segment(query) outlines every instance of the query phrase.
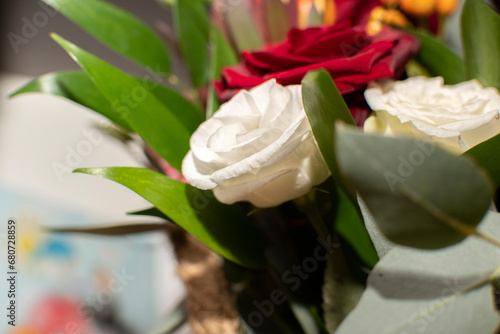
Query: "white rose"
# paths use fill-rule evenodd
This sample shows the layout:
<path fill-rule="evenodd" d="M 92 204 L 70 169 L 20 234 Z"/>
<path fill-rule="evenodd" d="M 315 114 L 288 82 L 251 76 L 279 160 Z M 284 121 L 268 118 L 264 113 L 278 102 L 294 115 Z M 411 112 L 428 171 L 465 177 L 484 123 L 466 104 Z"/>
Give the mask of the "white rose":
<path fill-rule="evenodd" d="M 457 153 L 461 153 L 499 133 L 500 129 L 499 111 L 500 107 L 500 96 L 497 90 L 493 88 L 483 88 L 479 82 L 475 80 L 465 82 L 452 86 L 445 86 L 441 77 L 434 78 L 412 77 L 404 81 L 386 81 L 382 83 L 374 83 L 372 88 L 365 90 L 365 97 L 371 108 L 376 111 L 376 116 L 369 117 L 364 125 L 364 132 L 394 136 L 406 135 L 434 141 L 443 147 Z"/>
<path fill-rule="evenodd" d="M 228 102 L 223 105 L 212 117 L 200 125 L 191 138 L 190 145 L 191 149 L 183 161 L 182 168 L 183 175 L 192 186 L 202 189 L 213 189 L 216 198 L 222 203 L 231 204 L 238 201 L 248 201 L 258 207 L 271 207 L 304 195 L 315 185 L 322 183 L 330 174 L 318 149 L 302 104 L 301 89 L 299 85 L 284 87 L 271 80 L 249 91 L 241 91 Z"/>

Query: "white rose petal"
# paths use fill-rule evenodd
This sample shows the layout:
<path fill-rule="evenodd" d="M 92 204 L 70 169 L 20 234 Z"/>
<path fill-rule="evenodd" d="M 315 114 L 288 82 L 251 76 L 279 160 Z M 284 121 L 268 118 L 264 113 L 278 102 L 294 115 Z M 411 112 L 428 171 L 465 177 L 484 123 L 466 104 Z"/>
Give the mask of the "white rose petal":
<path fill-rule="evenodd" d="M 375 115 L 368 118 L 364 126 L 364 132 L 382 134 L 389 136 L 411 136 L 427 140 L 431 140 L 452 151 L 460 153 L 492 137 L 500 132 L 500 96 L 497 90 L 493 88 L 485 88 L 476 80 L 465 82 L 452 86 L 445 86 L 441 77 L 434 78 L 412 77 L 403 81 L 395 81 L 389 80 L 372 84 L 370 88 L 365 91 L 365 98 L 372 109 L 376 111 Z"/>
<path fill-rule="evenodd" d="M 249 91 L 241 91 L 225 104 L 196 130 L 190 141 L 191 149 L 183 161 L 182 170 L 184 176 L 191 185 L 201 189 L 213 189 L 216 198 L 223 203 L 230 204 L 240 201 L 248 201 L 258 207 L 271 207 L 304 195 L 315 185 L 322 183 L 330 175 L 320 153 L 314 138 L 302 104 L 301 87 L 297 85 L 282 87 L 273 79 Z"/>

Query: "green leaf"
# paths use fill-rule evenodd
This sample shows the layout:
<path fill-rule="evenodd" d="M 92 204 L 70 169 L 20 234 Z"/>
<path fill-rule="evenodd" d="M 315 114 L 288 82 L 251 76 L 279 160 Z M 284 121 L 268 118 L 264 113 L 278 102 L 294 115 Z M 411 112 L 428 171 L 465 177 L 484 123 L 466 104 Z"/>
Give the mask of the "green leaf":
<path fill-rule="evenodd" d="M 164 75 L 169 71 L 170 64 L 170 60 L 165 48 L 159 37 L 147 26 L 142 22 L 127 12 L 104 1 L 98 0 L 87 0 L 83 1 L 79 0 L 42 0 L 46 3 L 54 8 L 106 45 L 136 62 Z"/>
<path fill-rule="evenodd" d="M 189 150 L 189 140 L 192 133 L 179 118 L 179 113 L 183 112 L 182 108 L 185 104 L 180 101 L 173 101 L 168 105 L 163 104 L 150 90 L 151 88 L 146 82 L 142 82 L 124 73 L 59 36 L 54 34 L 53 37 L 87 73 L 101 92 L 127 122 L 131 128 L 141 136 L 147 144 L 171 165 L 180 171 L 183 158 Z"/>
<path fill-rule="evenodd" d="M 341 176 L 337 165 L 334 144 L 334 124 L 338 119 L 349 124 L 355 124 L 349 110 L 329 74 L 323 70 L 307 73 L 302 82 L 302 92 L 304 107 L 315 137 L 323 157 L 337 186 L 338 200 L 336 224 L 336 228 L 353 247 L 366 264 L 371 267 L 377 262 L 378 258 L 372 243 L 361 219 L 360 214 L 353 199 L 346 194 L 353 190 L 347 188 Z"/>
<path fill-rule="evenodd" d="M 463 6 L 461 22 L 463 47 L 465 55 L 465 63 L 466 75 L 468 79 L 472 79 L 477 78 L 485 87 L 495 87 L 500 90 L 500 67 L 499 63 L 500 55 L 500 15 L 481 0 L 467 0 Z"/>
<path fill-rule="evenodd" d="M 224 12 L 225 21 L 228 26 L 228 30 L 232 35 L 232 37 L 239 51 L 245 50 L 250 51 L 258 49 L 264 45 L 264 42 L 251 15 L 249 10 L 244 1 L 233 1 Z"/>
<path fill-rule="evenodd" d="M 379 258 L 370 237 L 357 206 L 345 193 L 340 187 L 337 187 L 338 202 L 337 202 L 335 227 L 342 237 L 348 241 L 368 268 L 372 268 L 377 262 Z"/>
<path fill-rule="evenodd" d="M 354 308 L 357 304 L 364 290 L 364 285 L 355 280 L 349 270 L 345 262 L 345 258 L 334 253 L 328 260 L 325 272 L 324 284 L 322 291 L 324 303 L 323 305 L 325 322 L 328 333 L 334 333 L 337 328 L 342 321 Z"/>
<path fill-rule="evenodd" d="M 268 0 L 264 1 L 265 11 L 266 20 L 271 42 L 282 42 L 286 38 L 287 34 L 290 29 L 290 25 L 288 17 L 287 10 L 284 3 L 280 0 Z"/>
<path fill-rule="evenodd" d="M 430 35 L 424 32 L 412 29 L 406 29 L 418 37 L 420 43 L 420 47 L 415 59 L 419 63 L 426 69 L 431 76 L 440 76 L 444 78 L 445 84 L 452 85 L 465 81 L 466 81 L 464 63 L 459 57 L 446 46 Z"/>
<path fill-rule="evenodd" d="M 212 48 L 210 70 L 210 83 L 220 78 L 222 70 L 224 67 L 236 65 L 238 62 L 238 58 L 229 42 L 215 26 L 212 26 L 211 35 L 211 42 Z M 214 85 L 210 84 L 207 106 L 207 118 L 211 116 L 216 111 L 220 108 L 220 104 L 215 93 Z"/>
<path fill-rule="evenodd" d="M 26 93 L 42 93 L 60 96 L 82 105 L 104 116 L 129 131 L 133 131 L 118 111 L 114 109 L 105 97 L 99 90 L 86 73 L 82 72 L 56 72 L 47 74 L 33 80 L 15 92 L 11 94 L 11 97 Z M 141 81 L 164 105 L 168 106 L 172 105 L 176 106 L 176 116 L 184 125 L 189 131 L 194 132 L 203 120 L 201 112 L 196 106 L 189 102 L 182 96 L 168 88 L 152 81 L 147 78 L 135 78 Z M 125 104 L 125 100 L 120 101 Z"/>
<path fill-rule="evenodd" d="M 230 206 L 222 204 L 215 199 L 212 192 L 200 190 L 184 183 L 173 180 L 163 175 L 147 169 L 124 167 L 114 167 L 110 168 L 99 168 L 79 169 L 75 172 L 90 174 L 112 180 L 127 187 L 147 200 L 169 217 L 177 224 L 219 254 L 236 263 L 249 268 L 260 269 L 265 267 L 263 241 L 255 226 L 238 206 Z"/>
<path fill-rule="evenodd" d="M 354 120 L 343 98 L 329 74 L 324 70 L 308 72 L 302 81 L 302 96 L 305 110 L 313 131 L 314 135 L 324 159 L 337 184 L 343 186 L 339 170 L 336 162 L 335 149 L 333 144 L 334 140 L 334 126 L 336 121 L 340 120 L 348 124 L 355 125 Z"/>
<path fill-rule="evenodd" d="M 302 303 L 289 299 L 290 308 L 295 316 L 296 319 L 299 323 L 301 328 L 303 329 L 304 333 L 311 334 L 320 334 L 321 331 L 317 323 L 315 318 L 311 312 L 311 308 Z"/>
<path fill-rule="evenodd" d="M 186 311 L 184 307 L 184 300 L 178 306 L 167 315 L 162 317 L 161 321 L 156 325 L 152 331 L 148 332 L 148 334 L 168 334 L 173 333 L 187 321 L 187 315 Z"/>
<path fill-rule="evenodd" d="M 354 186 L 372 214 L 382 231 L 389 240 L 399 244 L 417 248 L 434 249 L 448 246 L 457 243 L 468 235 L 477 233 L 475 228 L 482 218 L 490 205 L 492 192 L 487 176 L 469 160 L 455 155 L 436 147 L 433 143 L 407 138 L 392 138 L 363 134 L 356 129 L 338 126 L 336 131 L 337 161 L 343 173 Z"/>
<path fill-rule="evenodd" d="M 59 72 L 49 73 L 33 80 L 9 96 L 13 97 L 25 93 L 42 93 L 56 95 L 75 102 L 92 110 L 104 116 L 124 128 L 130 131 L 132 130 L 123 118 L 117 111 L 113 109 L 111 105 L 97 88 L 85 72 Z"/>
<path fill-rule="evenodd" d="M 315 5 L 312 6 L 308 16 L 308 21 L 307 23 L 308 27 L 322 26 L 323 24 L 323 17 L 318 11 Z"/>
<path fill-rule="evenodd" d="M 122 225 L 118 224 L 110 226 L 106 226 L 93 228 L 48 228 L 47 231 L 54 233 L 54 232 L 61 233 L 73 233 L 88 234 L 110 236 L 116 236 L 148 232 L 157 231 L 166 231 L 168 226 L 164 223 L 149 223 L 147 224 L 138 224 L 130 225 L 132 224 Z"/>
<path fill-rule="evenodd" d="M 183 96 L 169 88 L 160 84 L 148 80 L 142 79 L 142 82 L 145 87 L 150 90 L 153 95 L 162 103 L 164 107 L 170 110 L 170 111 L 190 134 L 191 135 L 204 120 L 203 115 L 203 111 L 197 106 L 187 100 Z"/>
<path fill-rule="evenodd" d="M 126 213 L 130 215 L 143 216 L 148 216 L 160 218 L 169 221 L 171 221 L 171 219 L 158 209 L 156 207 L 152 207 L 147 209 Z"/>
<path fill-rule="evenodd" d="M 463 242 L 451 247 L 435 251 L 426 251 L 396 246 L 393 250 L 382 258 L 368 277 L 368 286 L 359 303 L 344 321 L 336 333 L 340 334 L 363 333 L 448 333 L 460 334 L 479 333 L 496 333 L 500 322 L 500 316 L 495 307 L 495 298 L 490 276 L 499 268 L 500 249 L 476 238 L 468 238 Z M 481 232 L 500 237 L 500 214 L 490 211 L 479 227 Z M 406 219 L 401 216 L 401 223 Z"/>
<path fill-rule="evenodd" d="M 199 87 L 207 83 L 208 79 L 209 55 L 208 51 L 209 35 L 209 26 L 208 13 L 203 0 L 176 0 L 173 9 L 175 25 L 183 58 L 188 67 L 192 82 L 195 87 Z"/>
<path fill-rule="evenodd" d="M 468 156 L 474 159 L 478 165 L 479 165 L 487 171 L 492 179 L 496 188 L 500 186 L 500 150 L 497 148 L 500 147 L 500 134 L 495 136 L 473 147 L 465 152 L 464 155 Z"/>

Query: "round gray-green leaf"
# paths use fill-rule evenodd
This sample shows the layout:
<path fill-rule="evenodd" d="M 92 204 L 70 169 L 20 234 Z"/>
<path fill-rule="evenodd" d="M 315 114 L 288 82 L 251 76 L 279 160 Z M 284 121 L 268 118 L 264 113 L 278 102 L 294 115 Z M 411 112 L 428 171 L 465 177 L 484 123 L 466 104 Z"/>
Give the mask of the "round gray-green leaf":
<path fill-rule="evenodd" d="M 353 128 L 337 127 L 336 134 L 337 161 L 344 176 L 350 181 L 366 204 L 383 233 L 392 241 L 398 244 L 425 249 L 435 249 L 455 244 L 474 232 L 476 226 L 481 220 L 490 205 L 492 194 L 489 178 L 471 160 L 451 154 L 430 143 L 410 138 L 390 138 L 364 134 Z"/>

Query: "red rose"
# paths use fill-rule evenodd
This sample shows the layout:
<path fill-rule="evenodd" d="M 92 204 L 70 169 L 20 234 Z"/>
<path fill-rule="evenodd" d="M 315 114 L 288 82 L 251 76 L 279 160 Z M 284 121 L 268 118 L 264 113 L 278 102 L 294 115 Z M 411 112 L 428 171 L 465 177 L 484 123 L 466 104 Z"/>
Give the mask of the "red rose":
<path fill-rule="evenodd" d="M 365 25 L 368 21 L 370 13 L 375 7 L 383 5 L 379 0 L 335 0 L 336 11 L 336 15 L 337 19 L 336 23 L 350 22 L 354 25 Z"/>
<path fill-rule="evenodd" d="M 266 47 L 263 51 L 243 52 L 243 62 L 234 67 L 224 69 L 222 73 L 222 79 L 215 83 L 217 92 L 221 101 L 228 101 L 239 89 L 249 89 L 274 77 L 282 85 L 299 84 L 303 77 L 308 71 L 324 68 L 330 73 L 340 91 L 344 95 L 358 91 L 364 87 L 369 81 L 392 77 L 398 78 L 402 75 L 406 64 L 418 50 L 419 43 L 413 36 L 407 33 L 386 27 L 378 34 L 374 36 L 369 36 L 365 33 L 364 26 L 353 27 L 347 22 L 343 22 L 330 27 L 309 28 L 304 30 L 296 29 L 290 30 L 286 41 L 280 44 Z"/>

